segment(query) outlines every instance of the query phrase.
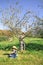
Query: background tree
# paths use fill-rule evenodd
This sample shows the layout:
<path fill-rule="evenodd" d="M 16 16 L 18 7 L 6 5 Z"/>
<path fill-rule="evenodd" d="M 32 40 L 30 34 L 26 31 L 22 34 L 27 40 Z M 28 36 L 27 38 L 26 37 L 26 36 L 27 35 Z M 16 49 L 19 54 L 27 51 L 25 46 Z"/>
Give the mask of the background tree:
<path fill-rule="evenodd" d="M 34 23 L 33 34 L 35 37 L 39 37 L 43 38 L 43 19 L 42 19 L 37 16 L 35 16 L 36 20 Z"/>

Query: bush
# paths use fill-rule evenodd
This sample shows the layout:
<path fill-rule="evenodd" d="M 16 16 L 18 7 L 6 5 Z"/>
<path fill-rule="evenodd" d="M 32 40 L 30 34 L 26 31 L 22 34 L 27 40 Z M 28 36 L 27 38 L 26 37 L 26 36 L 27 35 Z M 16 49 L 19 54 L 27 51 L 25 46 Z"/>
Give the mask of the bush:
<path fill-rule="evenodd" d="M 0 36 L 0 42 L 3 41 L 7 40 L 9 38 L 6 36 Z"/>

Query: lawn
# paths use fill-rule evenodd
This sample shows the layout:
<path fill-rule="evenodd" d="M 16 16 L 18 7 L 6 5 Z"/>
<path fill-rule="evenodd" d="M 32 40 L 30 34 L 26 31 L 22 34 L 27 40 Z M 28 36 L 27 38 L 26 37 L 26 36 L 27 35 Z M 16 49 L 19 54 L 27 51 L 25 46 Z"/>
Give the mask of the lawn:
<path fill-rule="evenodd" d="M 19 41 L 16 39 L 13 41 L 12 42 L 8 41 L 1 41 L 0 44 L 0 65 L 43 65 L 43 39 L 39 38 L 27 38 L 27 36 L 24 40 L 24 41 L 26 44 L 26 50 L 24 52 L 20 52 L 18 49 L 18 57 L 16 58 L 10 58 L 6 55 L 11 52 L 11 49 L 13 45 L 16 45 L 19 49 Z"/>

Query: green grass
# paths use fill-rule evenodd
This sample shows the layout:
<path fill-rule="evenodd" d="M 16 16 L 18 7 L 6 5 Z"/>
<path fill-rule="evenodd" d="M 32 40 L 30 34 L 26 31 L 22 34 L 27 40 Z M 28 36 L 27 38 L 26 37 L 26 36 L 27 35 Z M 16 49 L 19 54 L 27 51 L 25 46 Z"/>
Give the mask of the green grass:
<path fill-rule="evenodd" d="M 16 45 L 18 47 L 19 46 L 19 42 L 17 38 L 15 38 L 14 41 L 10 41 L 6 40 L 7 41 L 1 41 L 0 44 L 0 49 L 5 50 L 9 50 L 13 47 L 12 46 Z"/>
<path fill-rule="evenodd" d="M 0 50 L 1 48 L 0 53 L 0 65 L 43 65 L 43 39 L 39 38 L 27 38 L 27 36 L 24 40 L 24 41 L 26 44 L 26 49 L 23 53 L 19 51 L 18 52 L 18 57 L 14 59 L 15 58 L 10 58 L 5 54 L 11 53 L 11 50 L 10 50 L 14 44 L 15 45 L 17 46 L 18 49 L 19 47 L 19 43 L 18 39 L 13 39 L 15 40 L 11 42 L 9 41 L 4 41 L 0 42 Z M 9 49 L 9 47 L 10 47 L 10 48 Z"/>

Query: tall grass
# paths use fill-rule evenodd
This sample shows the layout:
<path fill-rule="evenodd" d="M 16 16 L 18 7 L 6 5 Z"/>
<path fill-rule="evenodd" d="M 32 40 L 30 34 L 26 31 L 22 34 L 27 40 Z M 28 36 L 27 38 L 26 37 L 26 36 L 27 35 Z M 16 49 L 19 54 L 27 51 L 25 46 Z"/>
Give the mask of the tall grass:
<path fill-rule="evenodd" d="M 32 49 L 43 49 L 42 46 L 43 48 L 43 39 L 39 38 L 27 38 L 27 36 L 24 40 L 24 41 L 26 44 L 26 49 L 29 49 L 27 50 Z M 11 46 L 15 46 L 13 45 L 17 46 L 19 49 L 19 44 L 20 44 L 18 39 L 16 38 L 15 37 L 13 41 L 5 40 L 7 41 L 1 41 L 0 44 L 0 49 L 5 50 L 9 50 L 13 47 Z"/>
<path fill-rule="evenodd" d="M 18 46 L 19 42 L 17 38 L 16 38 L 12 41 L 7 40 L 5 41 L 1 41 L 0 44 L 0 49 L 5 50 L 9 50 L 13 47 L 12 46 L 16 45 L 18 48 L 19 44 Z"/>
<path fill-rule="evenodd" d="M 18 52 L 18 57 L 16 58 L 10 58 L 6 55 L 4 55 L 11 52 L 10 48 L 11 49 L 13 45 L 16 45 L 18 49 L 19 45 L 19 42 L 17 38 L 15 38 L 12 42 L 10 41 L 1 41 L 0 44 L 0 50 L 1 48 L 0 53 L 0 65 L 43 65 L 43 39 L 39 38 L 27 38 L 27 36 L 24 40 L 24 41 L 26 44 L 26 49 L 23 53 L 19 51 Z M 7 50 L 7 51 L 6 52 L 6 50 Z"/>

